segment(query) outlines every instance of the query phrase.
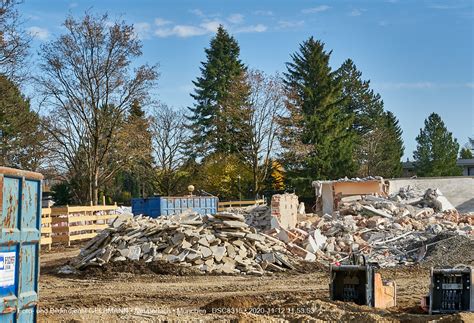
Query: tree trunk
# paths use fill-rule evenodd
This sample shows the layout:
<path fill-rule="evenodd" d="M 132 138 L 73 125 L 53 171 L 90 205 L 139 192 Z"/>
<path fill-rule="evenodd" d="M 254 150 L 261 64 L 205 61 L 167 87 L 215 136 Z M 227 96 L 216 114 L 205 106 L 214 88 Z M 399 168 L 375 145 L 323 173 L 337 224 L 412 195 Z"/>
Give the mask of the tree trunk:
<path fill-rule="evenodd" d="M 257 196 L 259 188 L 259 185 L 258 180 L 259 182 L 258 175 L 258 160 L 254 160 L 253 165 L 253 174 L 254 188 L 254 192 L 253 193 L 255 198 Z"/>
<path fill-rule="evenodd" d="M 93 203 L 94 205 L 98 205 L 98 194 L 99 188 L 98 184 L 99 172 L 98 170 L 95 170 L 94 174 L 93 189 Z"/>

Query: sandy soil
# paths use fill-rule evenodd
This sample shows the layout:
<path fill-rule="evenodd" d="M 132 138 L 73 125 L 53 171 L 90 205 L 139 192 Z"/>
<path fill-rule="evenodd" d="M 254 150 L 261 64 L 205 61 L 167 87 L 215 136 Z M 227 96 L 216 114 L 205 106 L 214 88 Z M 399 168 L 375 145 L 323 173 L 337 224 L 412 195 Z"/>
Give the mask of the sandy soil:
<path fill-rule="evenodd" d="M 181 276 L 173 275 L 156 274 L 151 271 L 144 274 L 138 274 L 127 269 L 118 272 L 108 271 L 104 273 L 100 270 L 92 271 L 87 275 L 76 275 L 68 276 L 56 274 L 56 270 L 79 252 L 79 245 L 68 248 L 55 248 L 51 251 L 45 251 L 41 256 L 40 297 L 39 320 L 43 322 L 77 322 L 114 321 L 135 322 L 168 320 L 189 321 L 219 321 L 228 320 L 244 322 L 289 320 L 354 321 L 373 322 L 377 321 L 402 322 L 426 322 L 436 320 L 444 322 L 474 322 L 474 313 L 438 316 L 430 316 L 421 312 L 418 305 L 421 297 L 428 292 L 429 272 L 426 268 L 409 268 L 381 270 L 384 279 L 394 279 L 398 287 L 398 307 L 387 310 L 379 310 L 347 303 L 331 302 L 328 298 L 328 274 L 314 266 L 307 266 L 302 273 L 270 275 L 262 277 L 185 275 Z"/>

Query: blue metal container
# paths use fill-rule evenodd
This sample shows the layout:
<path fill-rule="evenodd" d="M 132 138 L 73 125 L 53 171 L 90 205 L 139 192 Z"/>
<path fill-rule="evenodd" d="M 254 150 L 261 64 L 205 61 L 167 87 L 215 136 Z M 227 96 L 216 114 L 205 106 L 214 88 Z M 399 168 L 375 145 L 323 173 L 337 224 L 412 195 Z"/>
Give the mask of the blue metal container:
<path fill-rule="evenodd" d="M 132 199 L 132 213 L 135 215 L 143 214 L 155 218 L 162 215 L 168 215 L 179 214 L 186 210 L 191 209 L 196 212 L 203 215 L 208 214 L 213 214 L 217 213 L 218 205 L 218 197 L 198 196 L 186 196 L 184 197 L 162 197 L 136 198 Z"/>
<path fill-rule="evenodd" d="M 41 220 L 41 184 L 42 178 L 41 174 L 0 167 L 0 199 L 1 221 L 0 250 L 0 322 L 36 322 L 37 318 L 38 290 L 40 234 Z"/>

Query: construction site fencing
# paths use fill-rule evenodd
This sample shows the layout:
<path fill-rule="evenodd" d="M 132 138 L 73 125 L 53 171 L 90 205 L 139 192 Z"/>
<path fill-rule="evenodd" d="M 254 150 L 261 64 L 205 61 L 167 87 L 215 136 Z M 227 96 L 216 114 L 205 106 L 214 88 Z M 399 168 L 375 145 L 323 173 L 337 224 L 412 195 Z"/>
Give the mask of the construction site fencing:
<path fill-rule="evenodd" d="M 43 208 L 42 211 L 41 244 L 50 246 L 54 243 L 64 243 L 69 246 L 72 241 L 90 239 L 97 235 L 98 232 L 108 227 L 111 222 L 117 217 L 117 204 L 112 205 L 68 206 L 61 207 Z"/>

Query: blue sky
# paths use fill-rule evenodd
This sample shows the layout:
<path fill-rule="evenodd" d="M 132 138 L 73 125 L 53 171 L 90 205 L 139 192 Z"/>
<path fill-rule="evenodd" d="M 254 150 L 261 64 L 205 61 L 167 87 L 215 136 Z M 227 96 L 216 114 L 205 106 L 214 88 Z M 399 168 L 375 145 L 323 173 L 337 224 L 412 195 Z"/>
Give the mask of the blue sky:
<path fill-rule="evenodd" d="M 470 0 L 434 0 L 282 1 L 219 1 L 215 0 L 191 1 L 175 1 L 111 0 L 95 1 L 25 0 L 18 8 L 26 20 L 25 26 L 34 37 L 32 52 L 36 52 L 42 42 L 53 40 L 63 32 L 61 25 L 67 15 L 80 16 L 88 9 L 95 13 L 109 12 L 111 19 L 120 18 L 134 24 L 143 42 L 143 56 L 139 62 L 159 63 L 161 76 L 154 94 L 161 101 L 175 107 L 186 107 L 193 103 L 189 94 L 192 90 L 192 82 L 199 74 L 200 62 L 205 59 L 204 50 L 218 25 L 222 24 L 233 34 L 240 44 L 242 61 L 250 67 L 272 73 L 285 71 L 285 64 L 301 42 L 311 36 L 324 41 L 328 50 L 332 49 L 331 64 L 335 70 L 346 58 L 352 58 L 365 79 L 370 79 L 373 89 L 381 94 L 386 108 L 396 114 L 404 131 L 405 157 L 411 157 L 416 144 L 415 138 L 426 117 L 432 112 L 440 114 L 461 145 L 465 145 L 468 136 L 474 136 L 474 69 L 473 56 L 474 2 Z M 28 95 L 34 96 L 34 91 L 26 89 Z"/>

